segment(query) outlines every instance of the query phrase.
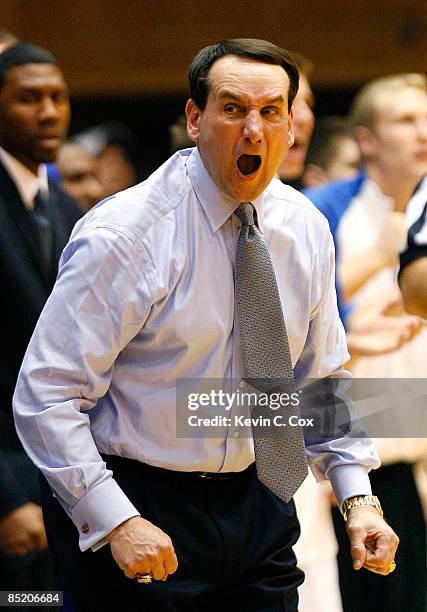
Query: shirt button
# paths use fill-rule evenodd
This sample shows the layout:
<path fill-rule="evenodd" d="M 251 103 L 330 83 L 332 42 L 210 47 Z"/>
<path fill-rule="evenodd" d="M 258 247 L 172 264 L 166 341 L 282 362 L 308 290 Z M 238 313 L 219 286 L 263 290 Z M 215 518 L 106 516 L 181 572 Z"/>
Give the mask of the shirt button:
<path fill-rule="evenodd" d="M 234 439 L 235 438 L 239 438 L 240 434 L 239 431 L 235 431 L 233 434 Z"/>
<path fill-rule="evenodd" d="M 89 533 L 90 529 L 88 523 L 84 523 L 81 527 L 82 532 L 85 534 Z"/>

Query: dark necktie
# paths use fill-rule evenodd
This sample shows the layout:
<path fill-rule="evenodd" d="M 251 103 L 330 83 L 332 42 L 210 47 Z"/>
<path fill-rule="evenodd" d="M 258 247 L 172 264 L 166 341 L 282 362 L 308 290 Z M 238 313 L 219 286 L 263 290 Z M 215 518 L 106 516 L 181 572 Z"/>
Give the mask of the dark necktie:
<path fill-rule="evenodd" d="M 268 393 L 278 388 L 289 393 L 296 391 L 286 328 L 275 275 L 267 245 L 254 222 L 254 206 L 250 203 L 241 203 L 235 212 L 242 223 L 236 254 L 236 289 L 245 379 L 260 392 Z M 257 431 L 257 425 L 252 425 L 257 473 L 260 480 L 279 497 L 288 502 L 308 474 L 302 429 L 293 426 L 280 427 L 280 434 L 275 431 L 269 436 Z M 290 414 L 298 413 L 294 406 L 291 413 L 283 405 L 273 415 L 281 415 L 286 423 Z"/>
<path fill-rule="evenodd" d="M 34 200 L 34 207 L 32 213 L 32 218 L 34 222 L 37 234 L 42 267 L 44 273 L 46 277 L 49 277 L 52 269 L 52 255 L 53 237 L 52 224 L 50 219 L 47 195 L 43 194 L 39 191 Z"/>

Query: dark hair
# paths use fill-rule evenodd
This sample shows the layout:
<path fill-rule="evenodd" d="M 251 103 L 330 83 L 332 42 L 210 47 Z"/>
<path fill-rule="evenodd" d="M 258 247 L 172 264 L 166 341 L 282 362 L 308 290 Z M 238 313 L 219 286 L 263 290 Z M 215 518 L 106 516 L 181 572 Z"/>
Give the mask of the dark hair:
<path fill-rule="evenodd" d="M 335 156 L 339 145 L 345 139 L 354 139 L 353 129 L 348 118 L 339 116 L 326 116 L 318 119 L 316 125 L 307 153 L 306 164 L 313 164 L 320 167 L 324 170 L 328 170 L 329 165 Z"/>
<path fill-rule="evenodd" d="M 0 54 L 0 88 L 2 87 L 6 74 L 11 68 L 31 63 L 44 63 L 55 64 L 57 63 L 56 59 L 51 52 L 43 48 L 27 42 L 19 42 L 13 44 Z"/>
<path fill-rule="evenodd" d="M 205 108 L 209 91 L 209 71 L 214 62 L 226 55 L 237 55 L 261 62 L 282 66 L 289 78 L 290 82 L 288 97 L 289 109 L 298 90 L 299 78 L 298 68 L 291 55 L 283 49 L 267 41 L 256 39 L 245 39 L 228 39 L 206 47 L 199 51 L 191 63 L 188 74 L 190 90 L 190 96 L 201 111 Z"/>

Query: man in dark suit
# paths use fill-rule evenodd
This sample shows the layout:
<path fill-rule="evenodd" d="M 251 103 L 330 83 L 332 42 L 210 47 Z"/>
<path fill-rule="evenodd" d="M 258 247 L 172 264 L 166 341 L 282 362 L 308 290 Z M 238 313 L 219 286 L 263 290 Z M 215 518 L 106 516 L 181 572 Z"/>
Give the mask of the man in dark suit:
<path fill-rule="evenodd" d="M 30 44 L 19 42 L 0 54 L 0 282 L 2 294 L 2 344 L 0 378 L 0 590 L 45 589 L 53 586 L 49 569 L 50 562 L 40 503 L 38 472 L 23 450 L 15 431 L 12 410 L 12 397 L 20 365 L 37 320 L 54 283 L 60 254 L 80 213 L 74 201 L 47 178 L 45 163 L 54 161 L 59 147 L 68 129 L 70 114 L 68 90 L 62 74 L 50 52 Z"/>

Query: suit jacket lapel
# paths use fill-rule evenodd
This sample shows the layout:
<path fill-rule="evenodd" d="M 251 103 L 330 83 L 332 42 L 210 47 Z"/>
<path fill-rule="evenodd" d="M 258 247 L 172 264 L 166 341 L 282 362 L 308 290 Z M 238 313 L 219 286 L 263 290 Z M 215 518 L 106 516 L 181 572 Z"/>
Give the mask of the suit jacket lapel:
<path fill-rule="evenodd" d="M 45 278 L 43 273 L 41 255 L 38 243 L 37 234 L 32 219 L 23 202 L 17 189 L 15 184 L 1 162 L 0 163 L 0 182 L 3 196 L 7 212 L 16 225 L 16 230 L 20 233 L 27 248 L 31 256 L 36 262 L 41 275 Z"/>

